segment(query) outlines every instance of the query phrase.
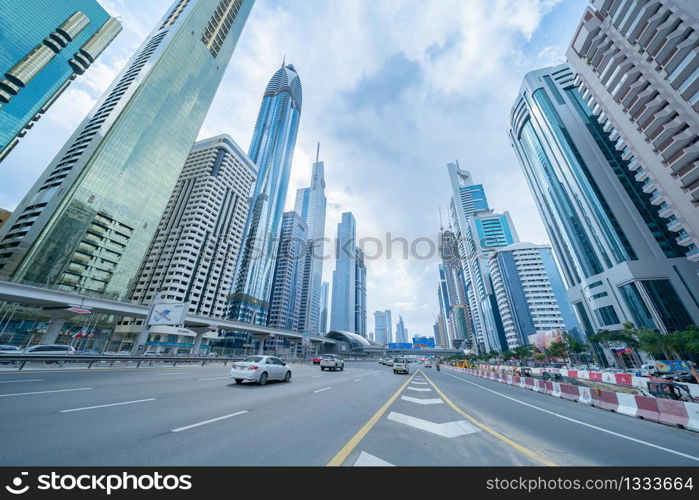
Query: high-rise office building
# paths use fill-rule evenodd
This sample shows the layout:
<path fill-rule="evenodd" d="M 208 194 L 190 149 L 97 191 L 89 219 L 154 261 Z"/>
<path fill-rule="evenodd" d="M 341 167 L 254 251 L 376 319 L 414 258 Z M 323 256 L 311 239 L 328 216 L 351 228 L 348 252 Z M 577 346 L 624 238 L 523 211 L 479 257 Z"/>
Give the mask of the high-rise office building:
<path fill-rule="evenodd" d="M 0 5 L 0 162 L 15 147 L 20 138 L 26 134 L 76 77 L 84 73 L 122 29 L 121 23 L 107 13 L 96 0 L 4 0 Z"/>
<path fill-rule="evenodd" d="M 328 332 L 329 322 L 329 318 L 330 284 L 327 282 L 322 282 L 321 289 L 320 311 L 319 320 L 319 333 L 323 335 Z"/>
<path fill-rule="evenodd" d="M 571 67 L 578 73 L 574 82 L 581 98 L 592 111 L 593 118 L 613 142 L 627 168 L 634 173 L 633 181 L 641 183 L 645 192 L 651 195 L 653 210 L 658 211 L 687 257 L 699 263 L 699 73 L 699 4 L 694 0 L 594 0 L 585 13 L 566 55 Z"/>
<path fill-rule="evenodd" d="M 355 283 L 355 332 L 365 337 L 367 334 L 367 271 L 363 252 L 357 247 L 355 251 L 357 257 L 355 261 L 356 268 L 355 273 L 356 280 Z"/>
<path fill-rule="evenodd" d="M 375 311 L 374 315 L 375 333 L 375 341 L 380 344 L 385 345 L 392 342 L 392 325 L 391 310 L 386 310 L 384 311 Z"/>
<path fill-rule="evenodd" d="M 568 289 L 568 294 L 581 326 L 588 335 L 602 329 L 619 329 L 623 321 L 631 321 L 640 327 L 656 328 L 662 332 L 682 329 L 691 324 L 699 324 L 699 264 L 685 259 L 685 249 L 678 244 L 676 236 L 667 226 L 667 221 L 660 216 L 652 194 L 646 192 L 629 167 L 631 160 L 615 146 L 616 138 L 604 129 L 576 88 L 574 74 L 566 64 L 526 74 L 520 94 L 512 108 L 510 137 L 545 225 Z"/>
<path fill-rule="evenodd" d="M 307 236 L 307 226 L 304 220 L 294 211 L 284 212 L 282 223 L 281 234 L 277 255 L 271 294 L 268 318 L 268 326 L 289 330 L 303 332 L 302 289 L 303 291 L 306 246 Z"/>
<path fill-rule="evenodd" d="M 433 328 L 434 336 L 437 346 L 445 348 L 449 347 L 449 341 L 445 324 L 442 316 L 440 314 L 436 319 Z"/>
<path fill-rule="evenodd" d="M 240 321 L 257 324 L 266 324 L 275 262 L 273 257 L 277 247 L 286 199 L 292 160 L 296 142 L 302 106 L 302 86 L 294 65 L 283 63 L 270 80 L 264 94 L 249 152 L 250 157 L 258 167 L 258 177 L 252 194 L 251 207 L 246 226 L 243 250 L 239 259 L 236 274 L 236 281 L 232 290 L 229 316 Z"/>
<path fill-rule="evenodd" d="M 440 300 L 444 307 L 444 325 L 446 326 L 451 346 L 461 346 L 466 343 L 472 345 L 476 343 L 465 284 L 463 264 L 459 251 L 459 246 L 453 231 L 442 229 L 439 236 L 439 249 L 442 262 L 439 268 L 440 280 L 444 282 L 444 298 Z"/>
<path fill-rule="evenodd" d="M 320 144 L 312 170 L 311 186 L 296 191 L 295 210 L 307 224 L 308 244 L 301 297 L 302 330 L 317 333 L 320 329 L 320 310 L 324 247 L 326 204 L 324 170 L 324 162 L 319 161 L 319 154 Z"/>
<path fill-rule="evenodd" d="M 336 248 L 336 262 L 333 274 L 331 311 L 331 330 L 357 332 L 358 328 L 356 321 L 356 303 L 357 259 L 355 241 L 356 243 L 356 220 L 351 212 L 342 213 L 342 219 L 338 224 Z"/>
<path fill-rule="evenodd" d="M 408 343 L 408 330 L 405 326 L 402 316 L 399 316 L 399 321 L 396 327 L 396 337 L 395 341 L 398 343 Z"/>
<path fill-rule="evenodd" d="M 172 6 L 35 184 L 0 232 L 0 278 L 125 300 L 136 283 L 139 270 L 171 194 L 209 108 L 253 4 L 253 0 L 179 0 Z"/>
<path fill-rule="evenodd" d="M 519 243 L 499 248 L 491 252 L 489 263 L 491 278 L 509 349 L 534 343 L 533 335 L 552 336 L 565 331 L 578 341 L 584 341 L 580 334 L 578 325 L 570 304 L 550 247 L 546 245 L 536 245 L 529 243 Z"/>
<path fill-rule="evenodd" d="M 249 193 L 256 176 L 257 168 L 230 136 L 222 135 L 196 142 L 188 157 L 162 217 L 132 294 L 132 300 L 148 305 L 159 291 L 165 300 L 188 303 L 190 313 L 204 316 L 223 317 L 228 293 L 232 282 L 236 259 L 241 245 L 242 235 L 247 214 Z"/>
<path fill-rule="evenodd" d="M 470 172 L 461 168 L 458 164 L 451 163 L 447 166 L 452 188 L 452 197 L 450 201 L 450 214 L 463 270 L 464 289 L 466 296 L 466 304 L 459 308 L 458 315 L 453 318 L 449 317 L 452 331 L 472 328 L 476 348 L 479 352 L 500 351 L 507 349 L 507 344 L 489 274 L 488 259 L 489 249 L 510 245 L 519 241 L 509 213 L 497 213 L 490 209 L 482 185 L 473 185 Z M 452 306 L 463 305 L 452 302 Z"/>

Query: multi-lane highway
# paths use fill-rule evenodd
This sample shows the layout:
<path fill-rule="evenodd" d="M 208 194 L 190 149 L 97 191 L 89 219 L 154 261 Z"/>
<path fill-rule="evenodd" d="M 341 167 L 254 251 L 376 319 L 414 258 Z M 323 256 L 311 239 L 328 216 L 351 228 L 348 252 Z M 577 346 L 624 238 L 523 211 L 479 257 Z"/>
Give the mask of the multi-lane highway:
<path fill-rule="evenodd" d="M 423 465 L 699 465 L 699 434 L 614 414 L 561 399 L 459 373 L 411 365 L 411 375 L 394 375 L 389 367 L 368 363 L 348 363 L 343 372 L 322 372 L 318 366 L 294 365 L 291 383 L 270 383 L 266 386 L 236 385 L 227 378 L 228 368 L 222 366 L 99 370 L 64 369 L 0 373 L 0 423 L 3 445 L 0 449 L 0 465 Z"/>

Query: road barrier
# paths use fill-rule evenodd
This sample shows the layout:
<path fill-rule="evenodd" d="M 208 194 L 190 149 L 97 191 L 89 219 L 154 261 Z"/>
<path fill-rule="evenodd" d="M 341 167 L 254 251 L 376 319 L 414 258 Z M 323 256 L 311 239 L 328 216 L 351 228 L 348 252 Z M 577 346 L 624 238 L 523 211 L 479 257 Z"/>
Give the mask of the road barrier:
<path fill-rule="evenodd" d="M 627 386 L 647 390 L 647 385 L 650 379 L 647 377 L 636 376 L 630 373 L 620 373 L 598 372 L 583 370 L 570 370 L 563 368 L 538 368 L 534 367 L 530 369 L 533 375 L 541 375 L 546 371 L 550 373 L 557 373 L 564 377 L 609 383 L 609 384 Z M 511 370 L 519 368 L 507 365 L 479 365 L 480 370 L 488 371 L 493 369 L 500 370 Z M 699 384 L 684 383 L 679 384 L 686 386 L 693 397 L 699 399 Z"/>
<path fill-rule="evenodd" d="M 445 369 L 467 374 L 523 388 L 606 410 L 628 416 L 699 432 L 699 403 L 686 402 L 628 394 L 569 384 L 547 381 L 497 372 L 490 370 L 459 368 L 446 365 L 440 365 Z M 620 375 L 618 374 L 599 374 L 603 375 Z"/>

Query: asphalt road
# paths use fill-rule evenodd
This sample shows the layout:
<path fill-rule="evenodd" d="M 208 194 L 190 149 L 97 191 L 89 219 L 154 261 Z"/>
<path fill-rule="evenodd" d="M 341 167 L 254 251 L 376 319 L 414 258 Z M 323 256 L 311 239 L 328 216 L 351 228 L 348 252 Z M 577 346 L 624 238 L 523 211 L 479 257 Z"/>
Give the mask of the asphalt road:
<path fill-rule="evenodd" d="M 291 383 L 270 383 L 265 386 L 232 384 L 227 377 L 228 368 L 222 366 L 100 370 L 54 370 L 0 373 L 0 465 L 346 465 L 446 466 L 455 465 L 699 465 L 699 434 L 627 417 L 464 374 L 411 365 L 411 375 L 393 375 L 391 368 L 372 363 L 348 363 L 344 372 L 321 372 L 318 366 L 294 365 Z"/>

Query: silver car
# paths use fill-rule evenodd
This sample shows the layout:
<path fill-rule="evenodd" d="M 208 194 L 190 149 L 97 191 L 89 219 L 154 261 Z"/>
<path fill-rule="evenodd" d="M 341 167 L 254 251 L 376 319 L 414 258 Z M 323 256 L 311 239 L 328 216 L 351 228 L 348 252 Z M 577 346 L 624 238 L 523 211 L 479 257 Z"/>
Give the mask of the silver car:
<path fill-rule="evenodd" d="M 236 384 L 240 384 L 246 381 L 255 382 L 261 385 L 265 385 L 268 380 L 278 380 L 286 382 L 290 381 L 292 375 L 291 370 L 283 360 L 273 356 L 250 356 L 242 361 L 238 361 L 234 362 L 230 371 L 230 378 L 234 379 Z"/>

